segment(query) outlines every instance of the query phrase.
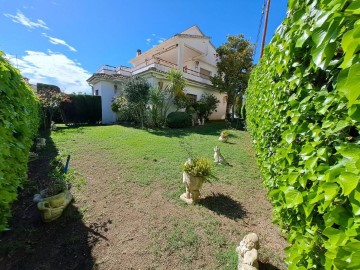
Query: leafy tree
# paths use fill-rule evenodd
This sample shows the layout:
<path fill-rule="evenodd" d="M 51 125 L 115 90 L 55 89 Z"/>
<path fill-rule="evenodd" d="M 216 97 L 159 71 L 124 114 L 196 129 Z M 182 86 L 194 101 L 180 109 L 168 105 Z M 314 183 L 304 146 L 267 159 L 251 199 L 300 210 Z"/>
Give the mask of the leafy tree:
<path fill-rule="evenodd" d="M 222 92 L 226 92 L 228 97 L 227 106 L 227 114 L 230 114 L 230 108 L 234 105 L 236 97 L 240 95 L 243 95 L 247 87 L 249 78 L 253 65 L 254 45 L 250 41 L 245 39 L 243 34 L 232 36 L 227 36 L 227 42 L 217 48 L 217 52 L 219 59 L 217 65 L 218 73 L 212 79 L 212 84 Z M 232 110 L 232 121 L 234 118 L 234 110 Z"/>
<path fill-rule="evenodd" d="M 135 114 L 135 118 L 139 121 L 142 127 L 144 127 L 144 122 L 146 114 L 146 107 L 149 100 L 150 85 L 143 79 L 138 77 L 133 77 L 128 80 L 125 86 L 124 91 L 125 97 L 129 104 L 133 109 Z"/>
<path fill-rule="evenodd" d="M 60 92 L 56 88 L 52 89 L 45 88 L 39 91 L 38 90 L 38 95 L 40 103 L 42 109 L 43 127 L 46 130 L 51 122 L 52 122 L 55 110 L 59 109 L 61 104 L 64 103 L 71 102 L 69 98 L 69 96 L 64 93 Z"/>
<path fill-rule="evenodd" d="M 204 94 L 206 95 L 202 95 L 201 99 L 197 102 L 191 105 L 192 109 L 193 107 L 197 113 L 199 117 L 199 118 L 203 118 L 203 117 L 208 120 L 208 118 L 217 108 L 217 104 L 221 102 L 212 94 Z"/>

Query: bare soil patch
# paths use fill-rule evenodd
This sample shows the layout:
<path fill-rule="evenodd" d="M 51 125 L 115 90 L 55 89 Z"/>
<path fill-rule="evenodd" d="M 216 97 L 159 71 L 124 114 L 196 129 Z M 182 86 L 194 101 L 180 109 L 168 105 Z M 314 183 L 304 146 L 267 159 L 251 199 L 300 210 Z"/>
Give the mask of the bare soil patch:
<path fill-rule="evenodd" d="M 165 141 L 162 143 L 164 153 L 158 156 L 145 146 L 131 152 L 140 154 L 136 157 L 123 151 L 129 151 L 128 145 L 104 144 L 102 135 L 87 134 L 87 127 L 63 140 L 56 137 L 56 145 L 51 143 L 41 154 L 39 160 L 30 163 L 29 183 L 25 186 L 14 208 L 10 231 L 3 233 L 0 237 L 0 270 L 19 269 L 85 269 L 232 269 L 236 269 L 237 258 L 235 248 L 246 233 L 255 232 L 260 236 L 260 251 L 261 269 L 287 269 L 283 261 L 286 244 L 277 227 L 271 223 L 271 205 L 266 198 L 266 193 L 257 174 L 248 179 L 244 178 L 245 167 L 254 162 L 253 155 L 237 161 L 234 157 L 241 152 L 250 154 L 249 142 L 241 147 L 240 140 L 249 140 L 249 136 L 241 132 L 234 144 L 225 147 L 237 147 L 237 152 L 226 154 L 235 166 L 242 166 L 242 172 L 236 173 L 237 167 L 217 168 L 219 174 L 227 170 L 234 170 L 234 174 L 230 174 L 221 181 L 204 185 L 200 204 L 193 206 L 184 205 L 177 197 L 184 191 L 178 166 L 173 172 L 163 175 L 161 171 L 167 165 L 173 167 L 178 163 L 172 160 L 176 150 L 175 142 L 167 151 Z M 87 184 L 78 190 L 74 184 L 71 190 L 75 199 L 59 220 L 49 224 L 43 224 L 31 200 L 39 185 L 45 185 L 49 160 L 57 153 L 58 149 L 72 154 L 71 167 L 76 170 L 76 174 L 87 179 Z M 91 143 L 84 141 L 85 136 L 92 136 Z M 119 156 L 118 148 L 122 148 L 123 157 Z M 152 170 L 156 172 L 159 178 L 154 177 Z M 160 165 L 159 169 L 149 169 L 154 167 Z M 215 135 L 219 128 L 210 134 Z M 246 175 L 253 175 L 250 170 Z M 138 162 L 131 163 L 132 158 Z M 112 138 L 111 134 L 106 138 Z"/>

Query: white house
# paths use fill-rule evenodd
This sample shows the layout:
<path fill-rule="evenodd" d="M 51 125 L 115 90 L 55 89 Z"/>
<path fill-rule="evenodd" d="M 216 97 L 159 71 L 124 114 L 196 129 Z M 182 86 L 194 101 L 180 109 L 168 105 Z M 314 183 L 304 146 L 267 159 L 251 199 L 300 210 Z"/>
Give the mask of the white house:
<path fill-rule="evenodd" d="M 116 121 L 116 114 L 111 110 L 110 105 L 114 97 L 120 93 L 126 79 L 131 76 L 139 76 L 145 79 L 153 86 L 158 86 L 162 89 L 168 83 L 167 78 L 167 72 L 172 68 L 176 68 L 182 71 L 186 82 L 185 93 L 194 99 L 199 100 L 204 93 L 213 94 L 221 101 L 218 105 L 217 111 L 210 116 L 211 120 L 225 119 L 226 111 L 227 96 L 221 93 L 212 86 L 210 79 L 217 71 L 216 64 L 217 60 L 215 48 L 210 41 L 210 37 L 204 35 L 197 26 L 193 26 L 188 29 L 180 33 L 175 35 L 157 46 L 143 53 L 138 49 L 135 58 L 131 59 L 132 68 L 121 66 L 115 67 L 107 65 L 103 66 L 87 80 L 92 87 L 93 95 L 100 95 L 102 99 L 102 124 L 111 123 Z"/>

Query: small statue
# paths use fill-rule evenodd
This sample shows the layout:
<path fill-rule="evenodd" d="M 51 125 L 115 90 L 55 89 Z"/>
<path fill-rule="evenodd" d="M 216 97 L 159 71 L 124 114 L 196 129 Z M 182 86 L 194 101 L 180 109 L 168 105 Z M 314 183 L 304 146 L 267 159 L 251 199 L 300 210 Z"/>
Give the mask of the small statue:
<path fill-rule="evenodd" d="M 236 253 L 237 251 L 239 259 L 238 266 L 238 270 L 259 270 L 258 255 L 259 241 L 258 237 L 256 233 L 248 233 L 243 239 L 240 243 L 240 244 L 236 249 Z"/>
<path fill-rule="evenodd" d="M 215 152 L 214 155 L 214 162 L 220 164 L 228 164 L 223 156 L 220 152 L 220 148 L 217 146 L 215 146 L 214 151 Z"/>

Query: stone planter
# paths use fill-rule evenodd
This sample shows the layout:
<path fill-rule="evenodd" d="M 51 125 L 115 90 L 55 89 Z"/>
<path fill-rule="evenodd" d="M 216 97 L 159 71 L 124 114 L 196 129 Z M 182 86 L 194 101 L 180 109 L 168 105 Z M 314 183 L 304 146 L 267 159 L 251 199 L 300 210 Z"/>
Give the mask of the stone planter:
<path fill-rule="evenodd" d="M 41 213 L 42 218 L 44 222 L 49 222 L 53 221 L 57 219 L 61 216 L 63 211 L 71 201 L 73 197 L 71 193 L 67 190 L 63 192 L 54 196 L 45 198 L 37 204 L 37 208 Z"/>
<path fill-rule="evenodd" d="M 182 200 L 188 204 L 192 205 L 193 204 L 197 203 L 200 199 L 200 191 L 205 180 L 205 178 L 203 177 L 193 176 L 183 172 L 183 184 L 184 182 L 186 188 L 186 192 L 181 195 L 180 198 Z"/>
<path fill-rule="evenodd" d="M 218 140 L 221 142 L 227 142 L 228 138 L 229 137 L 224 137 L 220 136 Z"/>

